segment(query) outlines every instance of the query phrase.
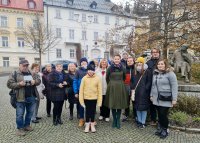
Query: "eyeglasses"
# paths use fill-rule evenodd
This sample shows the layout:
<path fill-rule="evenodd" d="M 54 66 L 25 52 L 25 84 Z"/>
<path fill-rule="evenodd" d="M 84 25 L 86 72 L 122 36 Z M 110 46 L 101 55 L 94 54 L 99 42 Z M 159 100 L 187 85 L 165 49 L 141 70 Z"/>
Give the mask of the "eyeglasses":
<path fill-rule="evenodd" d="M 160 53 L 158 52 L 150 52 L 153 53 Z"/>
<path fill-rule="evenodd" d="M 28 67 L 30 65 L 23 65 L 23 67 Z"/>

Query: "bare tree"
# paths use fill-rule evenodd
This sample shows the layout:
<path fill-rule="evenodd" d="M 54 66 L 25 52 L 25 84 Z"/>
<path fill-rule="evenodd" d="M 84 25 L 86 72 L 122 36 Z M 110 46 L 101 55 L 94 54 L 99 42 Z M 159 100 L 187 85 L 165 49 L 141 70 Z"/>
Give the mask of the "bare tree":
<path fill-rule="evenodd" d="M 22 32 L 26 46 L 31 48 L 36 51 L 39 55 L 40 63 L 41 66 L 42 62 L 42 54 L 46 53 L 48 51 L 53 48 L 58 44 L 59 40 L 55 33 L 51 28 L 47 28 L 47 26 L 45 25 L 41 15 L 38 12 L 35 16 L 35 19 L 33 24 L 31 25 L 29 25 L 22 30 Z"/>
<path fill-rule="evenodd" d="M 140 26 L 145 32 L 139 34 L 135 33 L 134 35 L 130 35 L 129 40 L 130 47 L 136 51 L 139 49 L 147 49 L 156 46 L 161 48 L 163 53 L 163 57 L 167 58 L 169 49 L 174 49 L 180 46 L 184 43 L 189 43 L 193 44 L 193 49 L 200 49 L 197 47 L 199 39 L 199 32 L 200 27 L 198 17 L 196 16 L 199 10 L 199 5 L 198 0 L 194 2 L 194 0 L 161 0 L 161 3 L 157 3 L 153 1 L 147 0 L 133 0 L 135 4 L 134 11 L 133 9 L 134 14 L 139 14 L 139 16 L 147 16 L 151 23 L 148 25 L 144 22 Z M 145 21 L 147 19 L 142 19 Z M 139 18 L 138 18 L 138 19 L 143 20 Z"/>

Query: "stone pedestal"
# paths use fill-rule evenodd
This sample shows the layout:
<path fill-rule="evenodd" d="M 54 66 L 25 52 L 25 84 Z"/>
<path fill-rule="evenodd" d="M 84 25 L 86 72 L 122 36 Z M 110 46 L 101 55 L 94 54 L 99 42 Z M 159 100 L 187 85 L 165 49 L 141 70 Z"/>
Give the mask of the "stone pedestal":
<path fill-rule="evenodd" d="M 200 98 L 200 85 L 193 83 L 188 83 L 190 84 L 184 83 L 184 84 L 179 82 L 178 88 L 179 94 L 179 95 L 183 95 L 184 93 L 184 95 L 193 96 L 199 96 Z"/>

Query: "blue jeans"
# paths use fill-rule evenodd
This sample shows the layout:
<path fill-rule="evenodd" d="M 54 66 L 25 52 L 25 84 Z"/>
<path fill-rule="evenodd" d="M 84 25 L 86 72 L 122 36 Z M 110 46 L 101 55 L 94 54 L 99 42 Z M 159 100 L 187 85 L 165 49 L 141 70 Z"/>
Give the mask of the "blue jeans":
<path fill-rule="evenodd" d="M 137 115 L 137 118 L 138 122 L 143 123 L 141 124 L 145 124 L 146 123 L 147 111 L 136 111 Z"/>
<path fill-rule="evenodd" d="M 36 97 L 32 96 L 25 98 L 25 101 L 23 102 L 17 102 L 16 105 L 17 105 L 16 110 L 16 119 L 17 129 L 21 129 L 30 125 L 31 119 L 33 115 L 34 109 L 35 109 Z M 24 120 L 25 109 L 26 111 L 25 119 Z"/>

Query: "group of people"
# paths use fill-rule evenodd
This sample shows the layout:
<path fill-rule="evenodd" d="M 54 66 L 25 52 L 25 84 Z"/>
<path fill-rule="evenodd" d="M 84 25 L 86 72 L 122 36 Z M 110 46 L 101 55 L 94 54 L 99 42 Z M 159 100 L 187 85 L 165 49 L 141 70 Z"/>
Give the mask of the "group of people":
<path fill-rule="evenodd" d="M 51 103 L 53 103 L 53 125 L 63 124 L 61 117 L 64 100 L 68 100 L 70 113 L 69 119 L 73 120 L 74 116 L 73 112 L 75 103 L 77 110 L 77 117 L 79 120 L 79 127 L 85 126 L 84 132 L 87 133 L 91 130 L 92 133 L 96 132 L 96 123 L 95 118 L 96 110 L 96 106 L 100 107 L 100 113 L 99 120 L 110 121 L 110 110 L 113 118 L 112 127 L 120 129 L 121 127 L 121 119 L 122 111 L 124 111 L 123 122 L 130 118 L 130 104 L 132 100 L 133 116 L 139 128 L 143 129 L 146 125 L 147 112 L 150 112 L 151 123 L 154 124 L 158 123 L 158 127 L 155 133 L 157 135 L 161 138 L 166 138 L 168 135 L 168 116 L 169 108 L 174 106 L 177 102 L 178 86 L 176 76 L 166 60 L 160 58 L 160 50 L 154 47 L 151 51 L 152 57 L 147 63 L 143 57 L 138 57 L 136 60 L 126 53 L 123 54 L 123 58 L 119 55 L 114 56 L 110 65 L 106 59 L 102 59 L 97 65 L 96 61 L 92 61 L 88 62 L 86 58 L 81 58 L 79 67 L 74 63 L 69 63 L 67 71 L 63 70 L 63 65 L 59 63 L 55 64 L 55 69 L 52 69 L 51 64 L 47 64 L 42 74 L 39 71 L 39 65 L 35 64 L 32 65 L 31 70 L 27 69 L 29 64 L 27 60 L 20 61 L 19 66 L 19 70 L 17 70 L 17 77 L 15 78 L 13 72 L 10 76 L 7 85 L 10 89 L 15 89 L 17 94 L 17 105 L 16 112 L 17 134 L 20 135 L 25 135 L 25 131 L 31 131 L 33 130 L 30 125 L 31 119 L 33 123 L 38 123 L 41 118 L 37 116 L 40 100 L 46 96 L 46 105 L 47 117 L 51 117 Z M 26 109 L 26 114 L 24 120 L 24 113 Z"/>

